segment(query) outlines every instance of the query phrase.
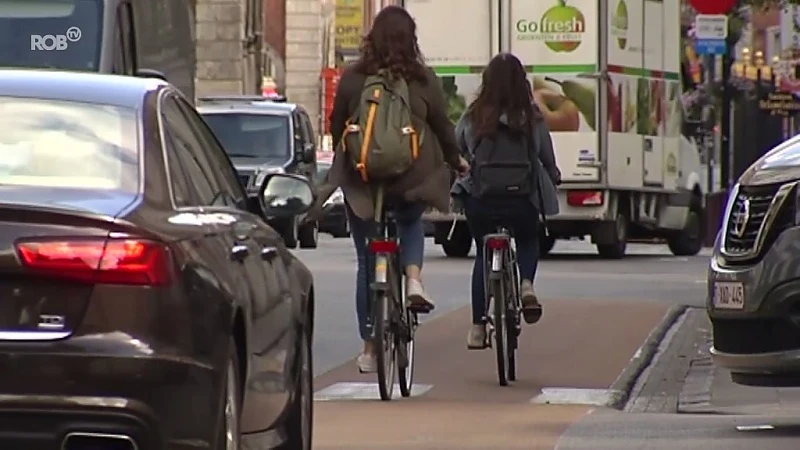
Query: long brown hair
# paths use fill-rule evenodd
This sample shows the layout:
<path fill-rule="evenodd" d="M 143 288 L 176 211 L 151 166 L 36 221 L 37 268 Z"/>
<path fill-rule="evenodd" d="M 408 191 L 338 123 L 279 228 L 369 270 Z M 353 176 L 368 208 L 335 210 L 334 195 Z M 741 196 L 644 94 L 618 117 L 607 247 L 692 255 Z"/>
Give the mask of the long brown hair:
<path fill-rule="evenodd" d="M 418 45 L 415 21 L 404 8 L 397 6 L 387 6 L 381 10 L 375 18 L 371 29 L 367 35 L 363 38 L 360 50 L 361 55 L 356 64 L 356 68 L 359 72 L 370 75 L 375 74 L 380 70 L 388 70 L 392 75 L 401 76 L 408 81 L 416 80 L 423 83 L 427 79 L 426 70 L 421 52 Z"/>
<path fill-rule="evenodd" d="M 501 118 L 504 114 L 506 118 L 506 126 L 516 134 L 530 137 L 533 128 L 534 122 L 543 119 L 541 112 L 533 105 L 533 96 L 524 66 L 517 57 L 509 53 L 501 53 L 492 58 L 482 74 L 482 82 L 477 96 L 467 109 L 467 117 L 474 129 L 476 138 L 488 137 L 497 133 Z"/>

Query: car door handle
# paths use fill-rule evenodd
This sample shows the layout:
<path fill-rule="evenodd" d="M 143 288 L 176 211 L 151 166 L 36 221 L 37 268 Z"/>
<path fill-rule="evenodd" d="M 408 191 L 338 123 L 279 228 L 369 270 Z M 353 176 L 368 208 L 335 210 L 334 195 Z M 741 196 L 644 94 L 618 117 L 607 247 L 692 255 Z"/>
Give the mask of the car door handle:
<path fill-rule="evenodd" d="M 231 249 L 231 257 L 233 260 L 241 262 L 249 256 L 249 248 L 245 245 L 239 244 L 235 244 Z"/>
<path fill-rule="evenodd" d="M 275 247 L 272 247 L 268 246 L 261 249 L 261 256 L 262 260 L 267 261 L 271 260 L 277 256 L 278 254 L 278 249 Z"/>

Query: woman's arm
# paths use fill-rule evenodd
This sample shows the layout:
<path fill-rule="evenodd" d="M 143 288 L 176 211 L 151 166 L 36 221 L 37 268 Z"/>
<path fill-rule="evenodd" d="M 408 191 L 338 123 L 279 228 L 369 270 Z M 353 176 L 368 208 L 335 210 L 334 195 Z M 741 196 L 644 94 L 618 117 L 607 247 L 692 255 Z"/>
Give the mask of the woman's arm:
<path fill-rule="evenodd" d="M 454 126 L 447 113 L 447 105 L 443 90 L 433 70 L 429 70 L 426 90 L 428 94 L 426 99 L 428 106 L 428 110 L 427 121 L 432 131 L 438 140 L 445 160 L 452 168 L 457 169 L 460 165 L 460 154 L 459 147 L 456 141 Z"/>
<path fill-rule="evenodd" d="M 468 158 L 470 155 L 470 151 L 466 136 L 467 128 L 468 123 L 465 115 L 462 115 L 455 127 L 456 143 L 460 151 L 460 153 L 464 158 Z"/>

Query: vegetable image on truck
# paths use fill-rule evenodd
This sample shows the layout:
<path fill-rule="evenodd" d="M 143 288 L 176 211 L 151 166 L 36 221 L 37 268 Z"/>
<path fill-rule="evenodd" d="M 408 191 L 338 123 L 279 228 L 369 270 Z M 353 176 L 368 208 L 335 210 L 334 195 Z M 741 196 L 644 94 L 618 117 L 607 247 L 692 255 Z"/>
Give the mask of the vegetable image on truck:
<path fill-rule="evenodd" d="M 429 63 L 450 90 L 451 118 L 457 120 L 463 107 L 473 100 L 482 69 L 492 56 L 500 52 L 511 52 L 521 59 L 529 74 L 534 100 L 550 128 L 563 183 L 559 188 L 559 214 L 548 218 L 549 235 L 542 235 L 542 254 L 550 253 L 558 239 L 590 238 L 603 258 L 623 258 L 629 241 L 664 241 L 675 256 L 698 254 L 704 241 L 704 196 L 700 161 L 695 145 L 681 133 L 682 120 L 680 70 L 680 9 L 658 0 L 547 0 L 531 2 L 504 0 L 406 0 L 406 6 L 417 21 L 420 45 Z M 435 238 L 448 256 L 463 257 L 471 252 L 472 239 L 463 217 L 458 211 L 429 211 L 424 217 L 435 224 Z M 447 17 L 457 10 L 460 20 L 444 22 L 436 18 Z"/>

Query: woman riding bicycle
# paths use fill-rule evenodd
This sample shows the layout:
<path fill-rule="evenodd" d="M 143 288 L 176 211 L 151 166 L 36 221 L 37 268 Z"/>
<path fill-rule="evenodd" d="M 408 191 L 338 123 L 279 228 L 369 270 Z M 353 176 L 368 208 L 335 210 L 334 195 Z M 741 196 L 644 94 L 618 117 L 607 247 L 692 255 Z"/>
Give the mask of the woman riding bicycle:
<path fill-rule="evenodd" d="M 409 170 L 384 185 L 385 195 L 394 203 L 404 269 L 407 279 L 406 291 L 409 303 L 427 310 L 433 309 L 433 302 L 423 288 L 421 277 L 425 239 L 421 216 L 428 206 L 447 212 L 449 204 L 450 173 L 444 162 L 462 172 L 469 170 L 466 161 L 461 157 L 456 143 L 453 125 L 447 115 L 447 106 L 441 86 L 433 71 L 424 65 L 417 41 L 415 22 L 405 9 L 389 5 L 375 17 L 373 26 L 362 42 L 359 60 L 345 70 L 340 79 L 330 120 L 331 131 L 335 153 L 332 166 L 319 189 L 319 196 L 315 211 L 339 185 L 344 195 L 351 232 L 357 255 L 356 308 L 360 334 L 365 343 L 357 361 L 358 369 L 364 373 L 377 371 L 375 351 L 367 324 L 369 293 L 367 266 L 367 242 L 374 220 L 374 203 L 370 184 L 364 182 L 344 152 L 338 150 L 348 120 L 356 115 L 365 81 L 368 76 L 387 71 L 394 76 L 402 77 L 408 83 L 410 106 L 414 127 L 423 137 L 418 156 Z"/>
<path fill-rule="evenodd" d="M 462 155 L 466 156 L 472 167 L 472 176 L 459 178 L 453 188 L 452 194 L 463 202 L 466 217 L 477 247 L 471 282 L 472 326 L 467 339 L 468 349 L 482 349 L 487 347 L 485 316 L 484 263 L 483 238 L 501 226 L 511 229 L 516 243 L 521 283 L 519 292 L 526 323 L 535 323 L 541 317 L 542 309 L 533 287 L 539 256 L 540 214 L 544 211 L 550 213 L 557 204 L 554 185 L 560 184 L 560 172 L 556 164 L 550 133 L 541 113 L 535 105 L 523 65 L 514 55 L 503 53 L 493 58 L 483 73 L 479 93 L 456 126 L 456 136 Z M 496 165 L 495 179 L 507 182 L 512 179 L 523 179 L 524 186 L 518 186 L 508 192 L 490 195 L 479 194 L 478 183 L 490 183 L 482 178 L 477 180 L 476 172 L 481 167 L 475 159 L 478 151 L 505 158 L 506 163 Z M 516 156 L 523 174 L 510 172 L 508 161 L 513 161 Z"/>

